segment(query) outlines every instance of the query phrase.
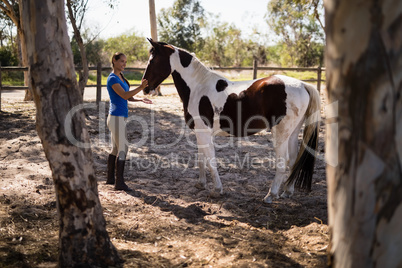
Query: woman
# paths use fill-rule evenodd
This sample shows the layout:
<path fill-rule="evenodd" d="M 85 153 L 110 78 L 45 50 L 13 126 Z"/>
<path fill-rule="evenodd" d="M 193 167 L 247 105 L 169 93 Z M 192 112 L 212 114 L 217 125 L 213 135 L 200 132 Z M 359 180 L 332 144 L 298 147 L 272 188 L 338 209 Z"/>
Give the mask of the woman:
<path fill-rule="evenodd" d="M 113 149 L 108 158 L 108 168 L 106 184 L 114 184 L 116 190 L 132 191 L 125 183 L 123 175 L 125 162 L 128 149 L 128 143 L 126 137 L 126 120 L 128 116 L 128 101 L 141 101 L 145 103 L 152 104 L 152 101 L 148 99 L 135 99 L 134 96 L 146 87 L 148 83 L 147 80 L 143 79 L 140 86 L 132 90 L 129 90 L 130 84 L 124 76 L 122 72 L 126 68 L 127 58 L 123 53 L 115 53 L 112 58 L 113 71 L 110 74 L 107 80 L 107 88 L 110 99 L 110 105 L 107 123 L 108 127 L 111 132 L 111 137 L 113 145 Z"/>

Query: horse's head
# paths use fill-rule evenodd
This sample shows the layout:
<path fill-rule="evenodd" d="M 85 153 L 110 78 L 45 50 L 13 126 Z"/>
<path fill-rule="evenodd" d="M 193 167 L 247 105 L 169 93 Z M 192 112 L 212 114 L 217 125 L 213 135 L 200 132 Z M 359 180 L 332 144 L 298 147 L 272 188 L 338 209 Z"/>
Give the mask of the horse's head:
<path fill-rule="evenodd" d="M 150 57 L 143 78 L 148 80 L 148 86 L 144 89 L 144 93 L 148 94 L 156 89 L 172 72 L 170 62 L 170 55 L 174 53 L 175 48 L 165 43 L 161 42 L 155 42 L 151 39 L 148 38 L 148 40 L 152 46 L 150 53 Z"/>

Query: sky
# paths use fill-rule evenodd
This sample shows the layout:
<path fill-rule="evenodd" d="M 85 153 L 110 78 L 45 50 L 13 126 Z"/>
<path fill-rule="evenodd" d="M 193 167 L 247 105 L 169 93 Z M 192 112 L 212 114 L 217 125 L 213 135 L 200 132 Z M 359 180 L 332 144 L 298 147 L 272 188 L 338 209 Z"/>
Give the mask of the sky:
<path fill-rule="evenodd" d="M 92 34 L 99 33 L 100 38 L 104 39 L 120 35 L 134 32 L 150 38 L 149 0 L 119 0 L 117 8 L 111 9 L 105 4 L 106 0 L 89 0 L 89 7 L 86 16 L 85 26 L 90 29 Z M 221 22 L 233 23 L 237 27 L 241 29 L 243 34 L 251 33 L 254 28 L 260 31 L 264 31 L 267 26 L 264 17 L 267 11 L 267 4 L 269 0 L 249 0 L 245 1 L 235 0 L 200 0 L 201 5 L 207 13 L 212 13 L 219 16 Z M 172 6 L 175 0 L 155 0 L 156 15 L 158 15 L 161 8 L 167 8 Z"/>

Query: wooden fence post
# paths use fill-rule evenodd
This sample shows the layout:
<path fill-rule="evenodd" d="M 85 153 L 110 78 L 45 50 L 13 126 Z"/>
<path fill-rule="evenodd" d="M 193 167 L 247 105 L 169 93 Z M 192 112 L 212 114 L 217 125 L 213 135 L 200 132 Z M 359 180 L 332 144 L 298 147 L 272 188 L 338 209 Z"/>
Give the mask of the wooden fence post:
<path fill-rule="evenodd" d="M 317 89 L 320 93 L 321 84 L 322 68 L 321 63 L 317 69 Z"/>
<path fill-rule="evenodd" d="M 96 99 L 96 104 L 99 105 L 99 103 L 101 100 L 102 81 L 102 66 L 100 62 L 97 65 L 97 83 L 96 88 L 97 86 Z"/>
<path fill-rule="evenodd" d="M 153 0 L 149 0 L 149 7 L 150 19 L 151 33 L 151 37 L 155 42 L 158 41 L 157 34 L 157 22 L 155 8 L 155 1 Z"/>
<path fill-rule="evenodd" d="M 257 72 L 258 68 L 257 64 L 257 60 L 258 59 L 254 58 L 253 65 L 253 79 L 256 79 L 257 77 Z"/>

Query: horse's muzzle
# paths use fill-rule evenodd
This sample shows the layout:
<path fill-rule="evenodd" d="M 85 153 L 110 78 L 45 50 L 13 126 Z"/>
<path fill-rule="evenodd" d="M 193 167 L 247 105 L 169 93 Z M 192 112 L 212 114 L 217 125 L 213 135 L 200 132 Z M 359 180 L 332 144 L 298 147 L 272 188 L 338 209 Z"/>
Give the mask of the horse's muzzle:
<path fill-rule="evenodd" d="M 154 87 L 148 86 L 147 87 L 143 89 L 144 95 L 156 95 L 156 92 Z"/>
<path fill-rule="evenodd" d="M 143 91 L 145 95 L 151 94 L 150 93 L 152 90 L 150 86 L 148 86 L 144 88 Z"/>

